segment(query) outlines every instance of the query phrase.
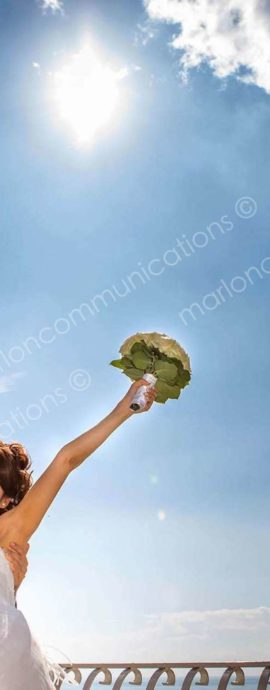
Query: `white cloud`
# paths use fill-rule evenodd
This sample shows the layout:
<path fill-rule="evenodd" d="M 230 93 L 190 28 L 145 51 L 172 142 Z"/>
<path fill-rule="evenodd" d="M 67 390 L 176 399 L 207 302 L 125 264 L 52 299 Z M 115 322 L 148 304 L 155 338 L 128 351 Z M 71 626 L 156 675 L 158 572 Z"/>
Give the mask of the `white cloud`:
<path fill-rule="evenodd" d="M 188 610 L 181 612 L 171 612 L 144 616 L 132 624 L 127 621 L 107 618 L 106 632 L 97 632 L 93 621 L 87 623 L 85 628 L 80 619 L 75 633 L 65 630 L 58 639 L 52 636 L 52 632 L 44 627 L 42 634 L 44 642 L 57 646 L 61 645 L 61 649 L 72 659 L 80 658 L 80 661 L 89 662 L 89 648 L 92 656 L 98 662 L 108 658 L 115 663 L 124 658 L 137 662 L 158 662 L 162 660 L 187 662 L 208 659 L 212 661 L 238 661 L 244 658 L 251 661 L 257 658 L 260 660 L 269 656 L 270 633 L 270 607 L 260 607 L 249 609 Z"/>
<path fill-rule="evenodd" d="M 53 11 L 54 13 L 58 11 L 62 12 L 63 10 L 63 4 L 62 0 L 42 0 L 42 7 L 45 12 L 49 9 Z"/>
<path fill-rule="evenodd" d="M 24 376 L 24 372 L 17 372 L 19 373 L 14 373 L 6 375 L 0 377 L 0 394 L 8 392 L 13 389 L 15 384 L 16 380 Z"/>
<path fill-rule="evenodd" d="M 150 41 L 156 37 L 157 33 L 157 29 L 153 27 L 153 25 L 151 21 L 140 24 L 140 22 L 137 26 L 137 30 L 135 34 L 135 44 L 146 46 L 149 42 Z"/>
<path fill-rule="evenodd" d="M 270 94 L 270 9 L 268 0 L 144 0 L 149 17 L 153 20 L 159 20 L 178 25 L 179 29 L 172 42 L 173 47 L 181 51 L 180 60 L 184 75 L 191 69 L 197 67 L 206 62 L 217 77 L 224 78 L 233 75 L 242 81 L 255 84 Z"/>
<path fill-rule="evenodd" d="M 129 69 L 128 67 L 124 67 L 120 69 L 117 74 L 117 79 L 121 80 L 125 78 L 129 75 Z"/>
<path fill-rule="evenodd" d="M 159 635 L 163 634 L 175 637 L 206 637 L 221 631 L 243 632 L 256 631 L 264 629 L 270 630 L 270 608 L 266 607 L 259 607 L 252 609 L 229 609 L 207 610 L 192 610 L 175 613 L 164 613 L 156 615 L 149 615 L 146 617 L 153 632 Z"/>

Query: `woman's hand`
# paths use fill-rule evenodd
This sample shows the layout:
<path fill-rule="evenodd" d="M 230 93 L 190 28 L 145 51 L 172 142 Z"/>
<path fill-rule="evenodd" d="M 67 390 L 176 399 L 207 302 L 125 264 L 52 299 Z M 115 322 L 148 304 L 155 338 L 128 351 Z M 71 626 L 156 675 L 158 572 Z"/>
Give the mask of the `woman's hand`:
<path fill-rule="evenodd" d="M 155 387 L 152 387 L 143 377 L 133 383 L 130 387 L 126 394 L 123 398 L 118 404 L 116 409 L 124 415 L 128 417 L 136 414 L 148 411 L 151 407 L 157 395 L 157 391 Z M 146 405 L 136 411 L 129 409 L 136 392 L 143 385 L 150 388 L 145 392 L 146 400 Z"/>
<path fill-rule="evenodd" d="M 6 557 L 10 565 L 14 577 L 14 581 L 15 591 L 17 591 L 26 574 L 28 566 L 28 561 L 26 555 L 29 549 L 29 544 L 26 544 L 26 546 L 21 546 L 16 543 L 11 542 L 8 547 L 4 549 Z"/>

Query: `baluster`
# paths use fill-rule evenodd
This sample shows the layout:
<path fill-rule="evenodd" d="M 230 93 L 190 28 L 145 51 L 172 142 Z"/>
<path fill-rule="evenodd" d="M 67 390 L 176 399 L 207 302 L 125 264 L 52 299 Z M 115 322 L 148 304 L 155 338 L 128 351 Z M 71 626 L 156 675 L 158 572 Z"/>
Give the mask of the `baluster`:
<path fill-rule="evenodd" d="M 92 671 L 86 680 L 83 686 L 83 690 L 90 690 L 92 684 L 97 676 L 102 672 L 104 676 L 104 680 L 103 681 L 99 681 L 99 684 L 109 684 L 109 686 L 112 682 L 112 675 L 110 670 L 106 666 L 102 665 L 100 665 Z"/>
<path fill-rule="evenodd" d="M 195 676 L 196 676 L 198 672 L 200 675 L 200 680 L 196 682 L 196 685 L 208 685 L 209 681 L 209 676 L 207 671 L 204 667 L 200 666 L 196 667 L 193 667 L 186 675 L 184 680 L 182 684 L 182 690 L 190 690 L 191 685 Z"/>
<path fill-rule="evenodd" d="M 218 686 L 218 690 L 226 690 L 230 679 L 233 674 L 235 674 L 237 680 L 233 681 L 232 680 L 232 685 L 244 685 L 245 683 L 245 675 L 243 670 L 240 666 L 234 665 L 236 666 L 229 667 L 226 669 L 222 676 Z"/>
<path fill-rule="evenodd" d="M 267 690 L 267 686 L 269 682 L 270 674 L 270 666 L 266 666 L 263 670 L 260 677 L 257 690 Z"/>

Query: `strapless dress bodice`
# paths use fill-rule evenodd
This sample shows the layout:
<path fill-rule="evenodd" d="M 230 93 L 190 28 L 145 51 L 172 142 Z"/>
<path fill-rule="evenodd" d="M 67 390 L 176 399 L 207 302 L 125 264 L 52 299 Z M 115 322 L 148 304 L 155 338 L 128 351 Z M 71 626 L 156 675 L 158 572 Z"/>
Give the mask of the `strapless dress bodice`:
<path fill-rule="evenodd" d="M 2 547 L 0 547 L 0 602 L 5 603 L 11 606 L 15 606 L 14 578 L 8 561 L 6 558 L 5 553 Z"/>
<path fill-rule="evenodd" d="M 15 607 L 14 579 L 13 574 L 3 548 L 0 546 L 0 686 L 1 690 L 55 690 L 55 682 L 60 679 L 71 682 L 64 670 L 57 664 L 49 662 L 36 639 L 31 632 L 28 624 L 22 612 Z"/>

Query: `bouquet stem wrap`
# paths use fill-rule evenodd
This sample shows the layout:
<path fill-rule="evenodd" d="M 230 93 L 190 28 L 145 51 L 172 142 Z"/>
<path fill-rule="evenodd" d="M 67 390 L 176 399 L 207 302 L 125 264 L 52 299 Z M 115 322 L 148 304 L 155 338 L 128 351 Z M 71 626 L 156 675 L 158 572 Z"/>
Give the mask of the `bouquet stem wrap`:
<path fill-rule="evenodd" d="M 145 373 L 143 377 L 142 378 L 149 382 L 149 385 L 147 386 L 142 385 L 137 391 L 130 406 L 131 409 L 135 411 L 139 410 L 144 408 L 146 403 L 146 395 L 145 395 L 147 391 L 150 387 L 152 388 L 154 387 L 157 380 L 157 379 L 153 374 L 149 373 Z"/>

